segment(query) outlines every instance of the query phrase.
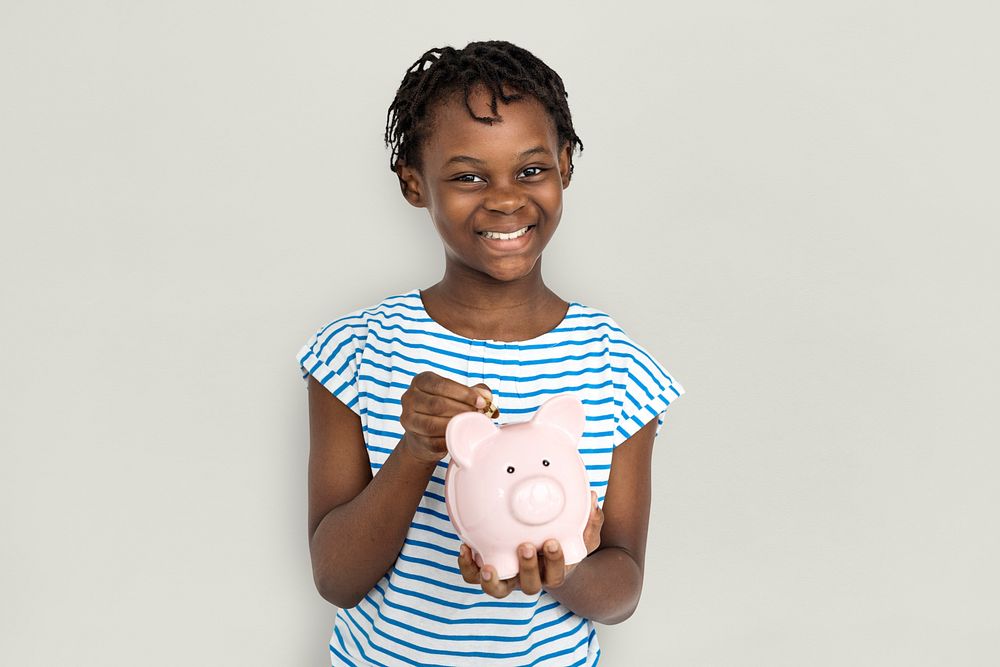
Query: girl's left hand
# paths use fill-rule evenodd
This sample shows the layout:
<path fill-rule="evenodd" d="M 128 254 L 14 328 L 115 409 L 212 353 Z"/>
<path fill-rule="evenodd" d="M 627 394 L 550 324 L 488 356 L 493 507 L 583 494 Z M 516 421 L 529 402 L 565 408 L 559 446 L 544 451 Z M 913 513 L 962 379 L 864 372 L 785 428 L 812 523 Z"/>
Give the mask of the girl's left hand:
<path fill-rule="evenodd" d="M 519 546 L 519 573 L 510 579 L 502 580 L 497 579 L 495 568 L 487 563 L 481 570 L 472 557 L 470 548 L 465 544 L 461 544 L 458 562 L 463 578 L 468 583 L 481 585 L 484 592 L 496 598 L 504 598 L 514 590 L 520 590 L 526 594 L 532 595 L 537 593 L 543 588 L 557 588 L 562 585 L 578 564 L 565 565 L 562 547 L 556 539 L 549 539 L 543 545 L 543 554 L 538 554 L 532 544 L 526 543 Z M 600 534 L 604 519 L 603 510 L 598 506 L 596 492 L 591 491 L 592 501 L 592 508 L 589 520 L 584 532 L 584 539 L 588 555 L 594 552 L 600 544 Z"/>

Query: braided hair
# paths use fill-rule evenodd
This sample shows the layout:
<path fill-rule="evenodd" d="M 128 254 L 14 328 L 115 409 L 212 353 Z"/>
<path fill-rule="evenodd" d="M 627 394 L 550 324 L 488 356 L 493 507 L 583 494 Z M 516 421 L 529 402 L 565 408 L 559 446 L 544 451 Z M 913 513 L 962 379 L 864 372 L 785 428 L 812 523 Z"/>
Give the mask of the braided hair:
<path fill-rule="evenodd" d="M 400 162 L 418 170 L 422 168 L 421 149 L 433 129 L 433 112 L 435 104 L 461 93 L 470 117 L 487 125 L 500 120 L 497 110 L 497 97 L 505 103 L 531 96 L 543 105 L 554 121 L 560 147 L 569 142 L 571 147 L 569 173 L 573 172 L 572 153 L 575 144 L 583 151 L 583 143 L 574 131 L 565 88 L 561 77 L 532 53 L 507 41 L 494 40 L 470 43 L 460 51 L 448 46 L 428 50 L 408 69 L 388 110 L 385 134 L 386 147 L 391 147 L 390 170 L 398 173 Z M 469 94 L 478 85 L 484 85 L 491 93 L 490 116 L 476 116 L 469 103 Z M 506 95 L 503 88 L 514 89 Z"/>

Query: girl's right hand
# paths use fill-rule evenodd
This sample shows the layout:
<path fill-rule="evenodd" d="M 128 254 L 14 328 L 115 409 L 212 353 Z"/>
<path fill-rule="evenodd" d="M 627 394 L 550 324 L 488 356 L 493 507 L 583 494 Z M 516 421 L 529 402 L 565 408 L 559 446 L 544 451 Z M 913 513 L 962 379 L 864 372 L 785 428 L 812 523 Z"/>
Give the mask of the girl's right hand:
<path fill-rule="evenodd" d="M 425 371 L 415 376 L 401 398 L 401 413 L 400 422 L 405 431 L 403 440 L 410 453 L 422 462 L 435 464 L 447 455 L 445 432 L 448 423 L 454 415 L 469 411 L 480 411 L 492 402 L 492 392 L 486 384 L 478 384 L 470 387 L 441 376 L 431 371 Z"/>

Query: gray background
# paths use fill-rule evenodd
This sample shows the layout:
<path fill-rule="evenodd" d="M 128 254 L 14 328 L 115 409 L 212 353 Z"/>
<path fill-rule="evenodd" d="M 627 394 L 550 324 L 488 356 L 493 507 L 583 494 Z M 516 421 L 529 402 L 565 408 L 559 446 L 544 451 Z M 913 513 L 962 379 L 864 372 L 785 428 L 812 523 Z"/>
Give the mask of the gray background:
<path fill-rule="evenodd" d="M 535 53 L 562 75 L 584 149 L 566 197 L 562 226 L 545 254 L 546 278 L 559 295 L 607 310 L 683 383 L 688 393 L 671 408 L 656 448 L 647 576 L 640 607 L 630 621 L 599 629 L 607 666 L 996 665 L 1000 659 L 997 390 L 998 97 L 996 15 L 985 2 L 436 3 L 0 2 L 0 293 L 2 297 L 0 460 L 0 663 L 7 665 L 323 665 L 334 611 L 313 589 L 306 540 L 307 395 L 293 357 L 310 333 L 333 316 L 440 278 L 444 258 L 426 213 L 402 201 L 382 141 L 385 111 L 405 70 L 426 48 L 505 38 Z"/>

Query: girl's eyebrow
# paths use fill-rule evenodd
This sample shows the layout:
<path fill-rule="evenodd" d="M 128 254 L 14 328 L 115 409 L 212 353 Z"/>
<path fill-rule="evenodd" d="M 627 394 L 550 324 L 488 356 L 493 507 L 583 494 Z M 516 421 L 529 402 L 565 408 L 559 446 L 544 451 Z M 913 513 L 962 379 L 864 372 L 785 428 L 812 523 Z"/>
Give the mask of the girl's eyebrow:
<path fill-rule="evenodd" d="M 467 162 L 479 166 L 485 165 L 485 161 L 480 159 L 465 155 L 458 155 L 452 157 L 444 163 L 445 168 L 454 163 Z M 547 149 L 542 146 L 536 146 L 527 149 L 516 156 L 516 159 L 520 160 L 530 155 L 538 153 L 548 153 Z"/>

